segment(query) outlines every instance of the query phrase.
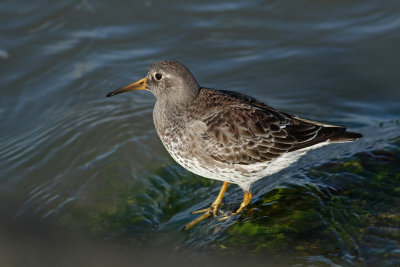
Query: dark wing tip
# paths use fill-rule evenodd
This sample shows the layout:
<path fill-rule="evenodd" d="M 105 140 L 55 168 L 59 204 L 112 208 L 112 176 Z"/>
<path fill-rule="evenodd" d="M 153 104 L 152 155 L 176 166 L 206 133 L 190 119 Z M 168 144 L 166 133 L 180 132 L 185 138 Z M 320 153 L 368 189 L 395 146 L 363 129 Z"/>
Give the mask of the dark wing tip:
<path fill-rule="evenodd" d="M 344 142 L 353 141 L 363 137 L 364 136 L 360 133 L 354 132 L 346 132 L 348 131 L 341 133 L 334 136 L 330 138 L 330 141 L 333 142 Z"/>

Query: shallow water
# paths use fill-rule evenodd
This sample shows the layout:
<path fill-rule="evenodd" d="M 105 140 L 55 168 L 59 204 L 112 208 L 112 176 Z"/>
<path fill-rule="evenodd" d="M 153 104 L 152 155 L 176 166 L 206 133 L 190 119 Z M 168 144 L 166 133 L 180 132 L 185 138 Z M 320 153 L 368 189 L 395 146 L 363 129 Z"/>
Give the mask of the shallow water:
<path fill-rule="evenodd" d="M 160 262 L 180 265 L 201 263 L 238 265 L 243 264 L 302 265 L 332 266 L 339 265 L 400 265 L 400 104 L 399 48 L 400 44 L 400 6 L 397 1 L 337 1 L 333 4 L 314 1 L 287 1 L 207 2 L 197 1 L 168 3 L 161 1 L 64 1 L 50 4 L 43 1 L 0 2 L 0 215 L 0 265 L 10 266 L 32 264 L 43 265 L 87 263 L 129 265 L 133 260 L 156 264 Z M 202 86 L 233 90 L 253 96 L 280 110 L 329 123 L 347 125 L 351 130 L 362 132 L 366 137 L 354 143 L 333 145 L 313 151 L 286 170 L 257 182 L 253 187 L 254 198 L 248 210 L 230 221 L 207 220 L 189 231 L 183 231 L 182 226 L 196 217 L 189 212 L 209 206 L 218 193 L 220 182 L 195 176 L 176 164 L 170 157 L 157 137 L 152 123 L 153 95 L 144 91 L 106 98 L 105 93 L 143 77 L 152 63 L 161 59 L 176 59 L 187 65 Z M 235 210 L 241 201 L 242 193 L 237 186 L 231 186 L 226 195 L 223 210 Z"/>

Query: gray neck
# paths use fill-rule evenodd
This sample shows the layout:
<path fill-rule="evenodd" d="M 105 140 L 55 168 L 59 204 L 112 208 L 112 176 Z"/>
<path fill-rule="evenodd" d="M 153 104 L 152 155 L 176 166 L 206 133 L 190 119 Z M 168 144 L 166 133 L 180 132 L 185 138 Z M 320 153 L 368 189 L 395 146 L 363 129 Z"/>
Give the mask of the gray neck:
<path fill-rule="evenodd" d="M 183 103 L 176 103 L 176 100 L 172 101 L 169 99 L 157 99 L 153 112 L 153 118 L 156 129 L 159 135 L 172 127 L 175 127 L 179 125 L 183 125 L 184 120 L 184 113 L 181 104 L 186 105 Z"/>

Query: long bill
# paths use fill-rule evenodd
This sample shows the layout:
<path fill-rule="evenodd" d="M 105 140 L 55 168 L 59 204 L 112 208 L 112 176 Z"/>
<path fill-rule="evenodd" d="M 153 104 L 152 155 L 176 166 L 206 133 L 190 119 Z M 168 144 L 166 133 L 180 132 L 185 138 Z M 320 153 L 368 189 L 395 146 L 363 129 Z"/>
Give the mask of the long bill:
<path fill-rule="evenodd" d="M 115 95 L 118 94 L 130 91 L 141 90 L 146 90 L 147 88 L 147 80 L 148 79 L 144 78 L 143 79 L 123 87 L 117 89 L 107 94 L 107 97 L 110 97 Z"/>

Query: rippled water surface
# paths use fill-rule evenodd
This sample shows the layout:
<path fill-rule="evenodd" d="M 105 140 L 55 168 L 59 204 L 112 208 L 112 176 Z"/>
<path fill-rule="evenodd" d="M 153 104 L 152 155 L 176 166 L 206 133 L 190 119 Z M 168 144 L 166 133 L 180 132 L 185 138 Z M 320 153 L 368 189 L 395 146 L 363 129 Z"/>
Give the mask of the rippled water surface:
<path fill-rule="evenodd" d="M 400 5 L 398 1 L 248 1 L 244 2 L 186 1 L 60 1 L 52 3 L 40 1 L 1 1 L 0 7 L 0 265 L 4 266 L 119 265 L 143 264 L 205 265 L 284 265 L 303 266 L 400 265 L 400 77 L 399 73 L 400 43 Z M 365 138 L 353 143 L 332 145 L 313 151 L 289 168 L 257 182 L 253 187 L 254 199 L 242 216 L 226 221 L 210 219 L 185 232 L 181 227 L 195 218 L 191 211 L 207 207 L 216 197 L 221 183 L 191 174 L 172 160 L 157 137 L 152 121 L 154 98 L 149 92 L 129 93 L 111 98 L 104 97 L 109 91 L 144 77 L 151 63 L 162 59 L 177 59 L 188 67 L 202 86 L 233 90 L 253 96 L 280 110 L 329 123 L 347 125 L 351 130 L 362 132 Z M 236 186 L 231 186 L 225 196 L 223 210 L 235 210 L 241 201 L 242 191 Z"/>

